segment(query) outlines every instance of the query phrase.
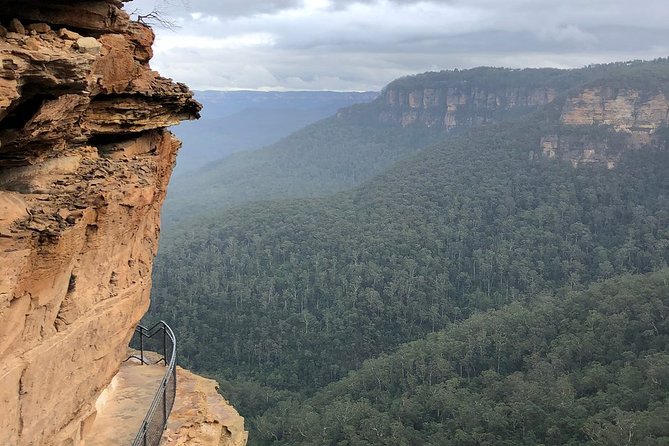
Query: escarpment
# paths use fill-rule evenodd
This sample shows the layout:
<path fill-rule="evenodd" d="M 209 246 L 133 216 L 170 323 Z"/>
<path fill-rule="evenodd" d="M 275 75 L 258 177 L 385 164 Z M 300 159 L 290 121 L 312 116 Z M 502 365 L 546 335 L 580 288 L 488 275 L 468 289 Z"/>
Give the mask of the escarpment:
<path fill-rule="evenodd" d="M 456 127 L 463 127 L 497 122 L 506 114 L 527 112 L 552 101 L 557 96 L 557 90 L 552 87 L 513 87 L 493 88 L 474 86 L 431 87 L 410 89 L 389 87 L 383 94 L 383 105 L 387 108 L 378 115 L 381 122 L 396 122 L 403 126 L 419 125 L 442 128 L 450 130 Z"/>
<path fill-rule="evenodd" d="M 661 89 L 619 88 L 605 86 L 589 86 L 573 92 L 565 99 L 560 111 L 559 123 L 554 134 L 544 136 L 540 143 L 540 150 L 543 157 L 569 161 L 575 166 L 587 164 L 603 164 L 610 168 L 614 168 L 623 152 L 631 150 L 656 149 L 666 149 L 666 130 L 669 123 L 669 102 Z"/>
<path fill-rule="evenodd" d="M 375 102 L 376 109 L 374 113 L 378 122 L 405 127 L 425 127 L 450 131 L 479 125 L 496 123 L 509 118 L 523 115 L 551 102 L 561 93 L 565 92 L 572 84 L 564 79 L 564 71 L 552 69 L 535 69 L 517 70 L 481 67 L 469 70 L 433 72 L 402 78 L 392 82 L 382 91 L 380 96 Z"/>
<path fill-rule="evenodd" d="M 148 308 L 153 258 L 157 249 L 160 207 L 180 143 L 165 128 L 186 119 L 197 119 L 200 107 L 186 86 L 162 77 L 149 67 L 154 36 L 150 28 L 130 20 L 119 1 L 0 1 L 0 271 L 0 408 L 0 445 L 78 445 L 95 417 L 95 400 L 117 372 L 136 324 Z"/>
<path fill-rule="evenodd" d="M 469 70 L 426 73 L 399 79 L 390 83 L 375 102 L 368 106 L 354 107 L 339 112 L 340 117 L 371 114 L 376 123 L 407 128 L 429 128 L 453 132 L 477 126 L 502 122 L 535 112 L 545 112 L 547 119 L 555 124 L 555 131 L 544 136 L 538 143 L 540 157 L 567 160 L 575 166 L 587 164 L 603 164 L 613 169 L 624 151 L 665 147 L 669 120 L 669 102 L 667 98 L 669 82 L 669 64 L 665 58 L 649 62 L 626 62 L 591 66 L 576 70 L 536 69 L 520 70 L 482 67 Z"/>

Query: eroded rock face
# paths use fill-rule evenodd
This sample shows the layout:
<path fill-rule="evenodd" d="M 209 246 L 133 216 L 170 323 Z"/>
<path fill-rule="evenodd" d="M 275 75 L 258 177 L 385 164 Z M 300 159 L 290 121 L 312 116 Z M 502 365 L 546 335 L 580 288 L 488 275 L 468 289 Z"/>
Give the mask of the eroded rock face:
<path fill-rule="evenodd" d="M 404 127 L 415 125 L 438 128 L 449 130 L 459 126 L 464 127 L 498 122 L 500 116 L 515 109 L 530 111 L 555 99 L 558 90 L 551 87 L 508 88 L 492 89 L 475 86 L 468 87 L 420 88 L 416 89 L 390 88 L 384 92 L 381 102 L 384 108 L 379 114 L 380 122 L 397 123 Z"/>
<path fill-rule="evenodd" d="M 213 380 L 203 378 L 181 368 L 177 368 L 177 380 L 178 384 L 175 405 L 173 409 L 161 444 L 168 446 L 242 446 L 246 445 L 248 434 L 244 429 L 244 420 L 237 412 L 218 392 L 218 384 Z"/>
<path fill-rule="evenodd" d="M 658 130 L 667 128 L 669 124 L 669 102 L 662 91 L 645 91 L 629 88 L 615 88 L 603 86 L 582 89 L 571 95 L 565 100 L 560 117 L 561 126 L 559 133 L 543 136 L 540 145 L 540 152 L 545 158 L 566 160 L 575 166 L 592 164 L 605 165 L 610 169 L 615 167 L 624 151 L 629 150 L 642 150 L 646 148 L 663 148 L 665 143 L 663 138 L 658 135 Z M 600 127 L 602 131 L 596 134 L 578 131 L 588 127 Z"/>
<path fill-rule="evenodd" d="M 20 1 L 0 1 L 4 17 L 15 19 L 10 29 L 15 31 L 0 37 L 0 270 L 0 406 L 0 445 L 77 445 L 94 413 L 94 401 L 118 370 L 134 327 L 148 308 L 152 260 L 157 248 L 160 208 L 179 144 L 166 127 L 198 116 L 199 107 L 186 87 L 161 77 L 148 67 L 153 39 L 151 30 L 130 20 L 117 1 Z"/>
<path fill-rule="evenodd" d="M 616 89 L 608 87 L 586 88 L 567 100 L 562 111 L 561 119 L 564 124 L 571 125 L 610 125 L 618 130 L 644 132 L 651 132 L 660 127 L 668 124 L 669 103 L 662 92 L 645 92 L 634 89 Z"/>

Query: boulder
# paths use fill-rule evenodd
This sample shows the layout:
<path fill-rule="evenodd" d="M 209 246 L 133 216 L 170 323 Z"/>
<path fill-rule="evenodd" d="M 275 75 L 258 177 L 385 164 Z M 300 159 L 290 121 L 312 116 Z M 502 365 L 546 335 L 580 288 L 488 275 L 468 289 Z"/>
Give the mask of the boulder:
<path fill-rule="evenodd" d="M 76 48 L 82 53 L 90 54 L 95 55 L 99 55 L 102 44 L 98 40 L 93 37 L 82 37 L 76 40 Z"/>

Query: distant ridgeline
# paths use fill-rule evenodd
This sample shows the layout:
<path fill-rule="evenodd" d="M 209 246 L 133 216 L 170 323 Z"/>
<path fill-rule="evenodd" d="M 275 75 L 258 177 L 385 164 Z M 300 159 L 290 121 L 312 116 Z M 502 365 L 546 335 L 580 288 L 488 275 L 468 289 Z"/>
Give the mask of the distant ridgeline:
<path fill-rule="evenodd" d="M 226 394 L 251 424 L 250 445 L 504 445 L 623 444 L 660 445 L 669 443 L 669 295 L 666 290 L 669 249 L 669 153 L 666 149 L 668 62 L 661 60 L 597 66 L 574 71 L 481 69 L 416 76 L 394 82 L 373 104 L 356 106 L 301 131 L 250 158 L 217 180 L 247 185 L 245 201 L 271 197 L 269 185 L 283 184 L 280 197 L 321 194 L 363 182 L 357 187 L 328 196 L 249 203 L 192 220 L 166 231 L 155 266 L 151 318 L 173 320 L 182 340 L 181 361 L 189 367 L 218 377 Z M 457 89 L 468 98 L 510 111 L 491 113 L 485 126 L 459 125 L 448 130 L 448 103 L 438 114 L 430 104 L 458 96 Z M 480 107 L 471 107 L 471 124 L 483 120 Z M 222 175 L 224 163 L 208 171 Z"/>
<path fill-rule="evenodd" d="M 542 107 L 553 111 L 551 118 L 555 125 L 536 142 L 535 155 L 568 160 L 574 164 L 599 163 L 614 167 L 624 147 L 638 148 L 656 144 L 658 135 L 663 141 L 668 109 L 666 90 L 669 62 L 662 59 L 650 62 L 635 62 L 598 65 L 576 70 L 477 68 L 469 70 L 428 73 L 399 79 L 388 85 L 377 100 L 343 109 L 334 116 L 311 125 L 263 149 L 236 154 L 173 182 L 164 210 L 164 221 L 168 226 L 191 217 L 249 202 L 280 198 L 321 196 L 353 187 L 372 177 L 395 162 L 445 138 L 448 133 L 458 133 L 475 126 L 517 119 Z M 589 137 L 594 123 L 599 132 L 594 139 Z M 216 137 L 207 131 L 208 141 L 216 141 Z"/>
<path fill-rule="evenodd" d="M 198 124 L 184 123 L 174 129 L 175 134 L 183 141 L 183 149 L 178 155 L 174 176 L 188 176 L 199 168 L 222 159 L 234 152 L 258 149 L 274 142 L 307 125 L 334 114 L 339 109 L 354 104 L 372 101 L 378 96 L 378 92 L 348 92 L 314 91 L 279 92 L 244 91 L 200 91 L 195 93 L 196 98 L 204 107 Z"/>

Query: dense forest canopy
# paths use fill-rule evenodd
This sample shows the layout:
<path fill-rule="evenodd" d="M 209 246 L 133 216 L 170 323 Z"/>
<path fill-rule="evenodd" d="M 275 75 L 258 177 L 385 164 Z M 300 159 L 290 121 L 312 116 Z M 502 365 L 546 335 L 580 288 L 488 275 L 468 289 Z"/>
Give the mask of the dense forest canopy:
<path fill-rule="evenodd" d="M 285 445 L 508 445 L 624 445 L 663 445 L 669 443 L 669 322 L 669 270 L 665 270 L 645 277 L 624 275 L 593 286 L 585 292 L 561 291 L 551 295 L 536 296 L 529 305 L 513 303 L 500 310 L 474 316 L 418 341 L 406 344 L 393 353 L 365 362 L 361 368 L 304 401 L 289 398 L 256 421 L 260 444 Z"/>
<path fill-rule="evenodd" d="M 318 197 L 254 202 L 186 220 L 166 233 L 156 262 L 150 318 L 170 320 L 179 333 L 182 365 L 218 378 L 223 392 L 249 420 L 252 445 L 377 445 L 619 444 L 624 436 L 631 444 L 660 445 L 669 439 L 665 369 L 667 365 L 667 263 L 669 259 L 669 158 L 665 143 L 632 151 L 625 148 L 625 135 L 608 126 L 561 126 L 560 103 L 556 103 L 516 121 L 471 129 L 443 139 L 443 133 L 404 128 L 361 126 L 357 129 L 329 120 L 304 129 L 299 137 L 346 147 L 348 137 L 361 152 L 356 160 L 372 163 L 386 155 L 382 148 L 393 141 L 405 157 L 357 188 L 327 196 L 327 175 L 314 174 L 324 185 Z M 614 170 L 598 164 L 574 168 L 571 164 L 538 156 L 543 135 L 556 134 L 604 141 L 623 152 Z M 627 75 L 647 77 L 650 86 L 668 66 L 662 61 L 640 67 L 636 64 L 606 67 L 616 83 Z M 327 151 L 297 167 L 304 179 L 315 159 L 326 172 L 346 158 Z M 411 156 L 414 142 L 442 139 L 438 143 Z M 349 171 L 370 172 L 368 166 L 352 163 Z M 583 85 L 596 85 L 589 77 Z M 637 277 L 661 269 L 659 274 Z"/>

